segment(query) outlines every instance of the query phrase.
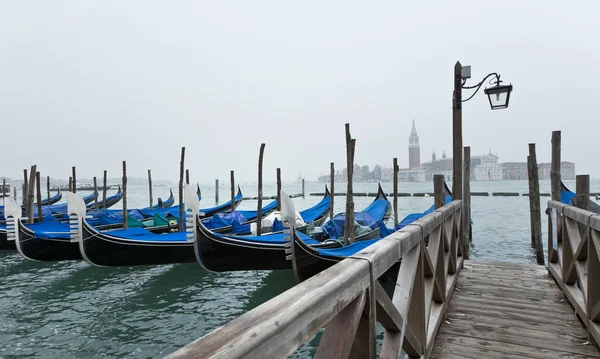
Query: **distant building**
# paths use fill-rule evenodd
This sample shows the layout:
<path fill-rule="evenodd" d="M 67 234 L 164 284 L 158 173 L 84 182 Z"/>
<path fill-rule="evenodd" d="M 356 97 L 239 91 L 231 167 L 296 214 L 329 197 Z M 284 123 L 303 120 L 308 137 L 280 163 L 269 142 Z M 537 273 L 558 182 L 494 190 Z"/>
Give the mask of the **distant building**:
<path fill-rule="evenodd" d="M 419 169 L 421 165 L 420 158 L 420 150 L 419 137 L 416 128 L 415 124 L 415 120 L 413 119 L 411 134 L 409 138 L 409 144 L 408 148 L 409 152 L 409 170 L 415 169 Z"/>
<path fill-rule="evenodd" d="M 498 162 L 498 157 L 490 152 L 480 156 L 471 156 L 471 170 L 470 179 L 475 181 L 490 180 L 502 180 L 503 173 L 501 165 Z M 425 171 L 425 180 L 428 181 L 432 180 L 435 174 L 442 174 L 447 181 L 452 180 L 453 168 L 453 162 L 452 158 L 447 158 L 444 150 L 441 160 L 436 160 L 435 151 L 432 155 L 432 161 L 422 164 L 422 167 Z"/>
<path fill-rule="evenodd" d="M 508 162 L 506 163 L 502 163 L 502 179 L 507 180 L 528 180 L 528 171 L 526 162 Z M 575 162 L 562 161 L 561 164 L 561 179 L 566 180 L 575 180 Z M 540 180 L 550 180 L 551 163 L 543 163 L 538 166 L 538 175 Z"/>

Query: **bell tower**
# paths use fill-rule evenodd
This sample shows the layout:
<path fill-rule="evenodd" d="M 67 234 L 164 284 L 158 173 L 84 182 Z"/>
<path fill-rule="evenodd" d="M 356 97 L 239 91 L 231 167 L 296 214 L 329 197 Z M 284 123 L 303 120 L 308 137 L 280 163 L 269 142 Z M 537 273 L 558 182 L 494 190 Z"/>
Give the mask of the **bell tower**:
<path fill-rule="evenodd" d="M 411 134 L 409 138 L 409 169 L 415 169 L 419 168 L 421 164 L 420 161 L 420 150 L 419 137 L 415 125 L 415 120 L 413 119 Z"/>

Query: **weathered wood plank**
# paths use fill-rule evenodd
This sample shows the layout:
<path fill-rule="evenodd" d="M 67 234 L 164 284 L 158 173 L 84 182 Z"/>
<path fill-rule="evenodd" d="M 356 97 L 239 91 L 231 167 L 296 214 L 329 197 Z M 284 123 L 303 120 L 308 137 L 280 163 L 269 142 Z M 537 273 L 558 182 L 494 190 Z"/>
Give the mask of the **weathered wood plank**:
<path fill-rule="evenodd" d="M 353 346 L 354 340 L 363 311 L 365 304 L 366 294 L 364 293 L 356 298 L 333 319 L 328 323 L 322 336 L 317 350 L 315 354 L 315 359 L 324 358 L 347 358 Z"/>
<path fill-rule="evenodd" d="M 474 354 L 479 353 L 479 358 L 537 358 L 541 359 L 556 358 L 562 358 L 585 359 L 594 358 L 594 356 L 583 354 L 572 353 L 568 351 L 557 351 L 553 349 L 548 349 L 518 345 L 492 340 L 456 336 L 452 337 L 446 336 L 441 336 L 430 359 L 445 358 L 445 352 L 452 351 L 457 354 L 464 352 Z M 455 352 L 448 344 L 453 344 L 459 346 L 459 352 Z"/>
<path fill-rule="evenodd" d="M 466 262 L 465 271 L 461 272 L 457 284 L 458 291 L 452 296 L 447 309 L 447 322 L 441 325 L 430 358 L 445 358 L 455 356 L 467 358 L 512 358 L 516 357 L 533 358 L 600 358 L 600 354 L 595 346 L 582 344 L 588 339 L 584 328 L 558 286 L 541 267 L 506 263 L 502 264 L 474 262 Z M 572 285 L 578 302 L 582 300 L 581 291 Z M 555 266 L 560 271 L 556 263 L 550 263 L 550 270 Z"/>

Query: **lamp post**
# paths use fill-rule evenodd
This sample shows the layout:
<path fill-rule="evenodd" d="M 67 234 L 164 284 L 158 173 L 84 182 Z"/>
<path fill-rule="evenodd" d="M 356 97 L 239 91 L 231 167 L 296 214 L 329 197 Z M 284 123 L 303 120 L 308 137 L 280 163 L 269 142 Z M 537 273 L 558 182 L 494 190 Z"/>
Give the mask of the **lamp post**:
<path fill-rule="evenodd" d="M 490 84 L 495 85 L 489 88 L 485 88 L 484 91 L 487 96 L 492 110 L 508 108 L 510 97 L 512 90 L 512 84 L 508 85 L 501 85 L 500 75 L 496 73 L 490 73 L 474 86 L 465 86 L 466 82 L 471 76 L 471 67 L 467 66 L 463 67 L 460 62 L 456 62 L 454 69 L 453 115 L 453 165 L 452 194 L 453 200 L 462 199 L 462 182 L 463 173 L 462 164 L 462 152 L 463 148 L 462 133 L 462 103 L 468 101 L 473 98 L 480 89 L 486 80 L 490 79 Z M 462 89 L 475 90 L 472 95 L 465 100 L 462 100 Z"/>

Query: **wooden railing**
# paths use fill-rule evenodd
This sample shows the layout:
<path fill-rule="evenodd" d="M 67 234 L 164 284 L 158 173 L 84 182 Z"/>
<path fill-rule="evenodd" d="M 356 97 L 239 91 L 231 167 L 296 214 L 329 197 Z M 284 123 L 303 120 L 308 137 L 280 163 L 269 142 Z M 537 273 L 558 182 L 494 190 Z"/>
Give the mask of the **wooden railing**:
<path fill-rule="evenodd" d="M 548 235 L 548 270 L 561 288 L 563 292 L 588 331 L 588 338 L 600 344 L 600 216 L 591 212 L 556 201 L 550 201 L 548 207 L 549 228 Z"/>
<path fill-rule="evenodd" d="M 462 201 L 457 200 L 433 212 L 360 252 L 316 275 L 171 354 L 169 358 L 286 358 L 325 326 L 315 358 L 346 358 L 351 352 L 353 357 L 376 358 L 376 321 L 385 328 L 380 358 L 398 358 L 402 349 L 411 357 L 428 357 L 433 347 L 435 337 L 444 318 L 463 260 L 459 231 Z M 400 262 L 393 298 L 389 297 L 377 279 L 388 270 L 390 275 Z"/>

